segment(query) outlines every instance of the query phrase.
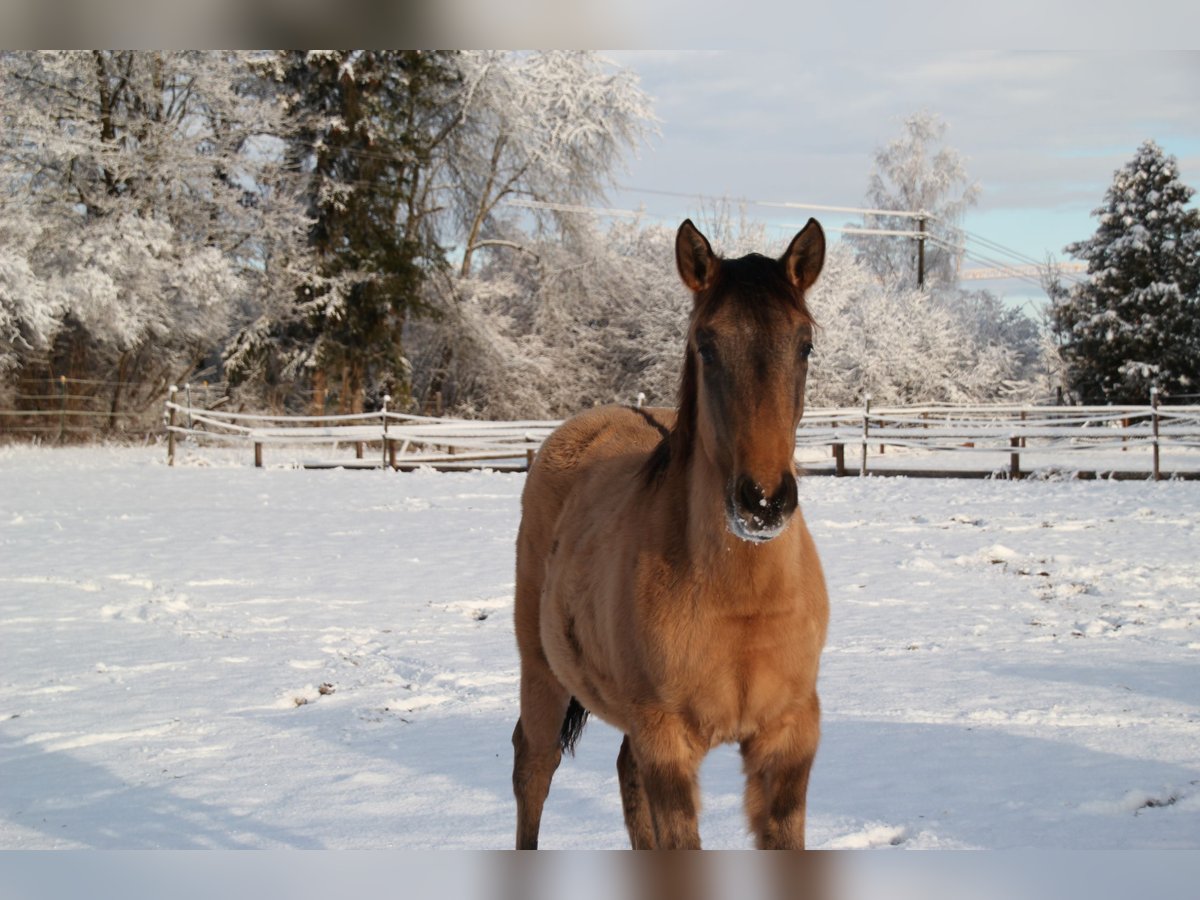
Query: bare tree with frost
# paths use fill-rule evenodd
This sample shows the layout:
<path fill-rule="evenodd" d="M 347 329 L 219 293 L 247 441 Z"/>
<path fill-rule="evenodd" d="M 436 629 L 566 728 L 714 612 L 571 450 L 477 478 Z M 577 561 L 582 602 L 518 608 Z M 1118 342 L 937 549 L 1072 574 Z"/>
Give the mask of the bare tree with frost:
<path fill-rule="evenodd" d="M 975 204 L 982 188 L 967 175 L 964 157 L 956 150 L 943 144 L 949 126 L 936 114 L 923 110 L 906 118 L 900 136 L 876 150 L 864 203 L 874 209 L 929 213 L 927 229 L 939 241 L 925 241 L 925 284 L 933 289 L 955 285 L 961 255 L 944 245 L 961 246 L 963 240 L 957 227 L 965 210 Z M 913 238 L 879 235 L 847 235 L 861 262 L 881 280 L 899 289 L 917 286 L 918 244 Z M 895 231 L 915 231 L 918 224 L 911 218 L 872 214 L 865 222 L 868 228 Z"/>
<path fill-rule="evenodd" d="M 461 276 L 469 275 L 476 252 L 482 247 L 511 246 L 516 243 L 494 231 L 497 218 L 513 218 L 514 211 L 503 206 L 506 200 L 523 200 L 554 205 L 583 205 L 602 200 L 625 154 L 636 149 L 653 131 L 655 121 L 651 104 L 632 71 L 613 65 L 594 52 L 553 50 L 528 53 L 477 51 L 462 53 L 459 62 L 463 76 L 462 119 L 446 148 L 445 163 L 451 187 L 450 200 L 462 246 Z M 570 227 L 575 218 L 534 207 L 526 215 L 553 221 L 559 228 Z"/>
<path fill-rule="evenodd" d="M 422 323 L 422 342 L 431 347 L 449 345 L 453 351 L 442 382 L 447 405 L 461 413 L 490 416 L 558 417 L 598 403 L 634 402 L 639 393 L 647 394 L 647 403 L 673 404 L 690 302 L 674 271 L 673 229 L 622 221 L 600 230 L 592 221 L 576 221 L 567 240 L 549 237 L 530 241 L 531 254 L 491 254 L 475 275 L 454 281 L 460 299 L 439 321 Z"/>
<path fill-rule="evenodd" d="M 293 283 L 303 262 L 300 246 L 304 221 L 271 143 L 280 126 L 276 108 L 245 90 L 247 74 L 242 55 L 206 52 L 97 51 L 50 53 L 7 53 L 0 57 L 0 220 L 21 230 L 20 240 L 4 243 L 0 295 L 0 319 L 24 323 L 1 337 L 0 352 L 21 374 L 87 376 L 113 381 L 113 410 L 123 402 L 121 387 L 136 381 L 159 386 L 184 378 L 214 353 L 238 313 Z"/>
<path fill-rule="evenodd" d="M 815 406 L 860 405 L 867 393 L 879 404 L 908 404 L 934 402 L 977 402 L 1002 399 L 1019 388 L 1020 358 L 1015 349 L 999 341 L 987 341 L 973 324 L 927 291 L 883 285 L 843 241 L 831 246 L 822 273 L 808 300 L 819 325 L 810 364 L 808 401 Z"/>
<path fill-rule="evenodd" d="M 590 221 L 570 208 L 601 201 L 623 159 L 653 132 L 655 122 L 649 98 L 638 87 L 636 75 L 589 51 L 543 51 L 531 53 L 472 51 L 457 55 L 462 79 L 458 120 L 431 161 L 442 188 L 434 197 L 449 213 L 442 219 L 440 234 L 461 253 L 457 283 L 435 279 L 430 283 L 437 312 L 447 324 L 472 314 L 472 308 L 460 309 L 459 302 L 478 294 L 471 281 L 474 273 L 492 257 L 525 253 L 524 264 L 562 254 L 553 246 L 556 238 L 569 254 L 589 243 L 585 233 L 575 233 L 577 223 Z M 457 393 L 449 382 L 458 366 L 455 356 L 458 340 L 443 330 L 433 329 L 440 351 L 414 359 L 414 378 L 427 405 Z M 554 263 L 540 269 L 550 278 L 558 277 Z M 520 266 L 523 262 L 499 260 L 499 266 Z M 431 329 L 418 329 L 429 338 Z"/>
<path fill-rule="evenodd" d="M 451 394 L 456 348 L 472 344 L 477 362 L 491 356 L 478 347 L 483 331 L 467 322 L 477 297 L 492 298 L 500 282 L 483 289 L 470 276 L 492 257 L 531 249 L 530 225 L 551 224 L 568 236 L 558 211 L 509 207 L 504 201 L 518 199 L 557 206 L 590 203 L 601 197 L 622 155 L 646 135 L 651 125 L 649 103 L 632 74 L 589 52 L 511 52 L 323 51 L 276 53 L 263 68 L 297 119 L 287 136 L 291 156 L 309 180 L 309 208 L 315 224 L 309 235 L 319 261 L 312 284 L 306 284 L 290 308 L 280 309 L 240 334 L 232 360 L 272 360 L 286 374 L 311 382 L 314 408 L 325 408 L 327 393 L 348 409 L 359 409 L 368 395 L 406 396 L 410 377 L 418 399 Z M 456 255 L 457 279 L 447 276 L 447 262 Z M 432 313 L 445 327 L 419 321 Z"/>

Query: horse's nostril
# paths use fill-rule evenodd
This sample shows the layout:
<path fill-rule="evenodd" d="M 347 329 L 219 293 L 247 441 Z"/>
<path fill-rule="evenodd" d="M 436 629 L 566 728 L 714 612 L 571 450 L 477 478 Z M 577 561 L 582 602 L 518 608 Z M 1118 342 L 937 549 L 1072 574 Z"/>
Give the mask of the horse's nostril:
<path fill-rule="evenodd" d="M 760 486 L 753 479 L 743 476 L 739 481 L 738 493 L 737 495 L 739 503 L 746 512 L 757 512 L 767 505 L 764 493 Z"/>
<path fill-rule="evenodd" d="M 796 478 L 790 473 L 784 473 L 780 486 L 771 499 L 770 505 L 784 515 L 790 515 L 796 508 L 798 504 L 798 488 Z"/>

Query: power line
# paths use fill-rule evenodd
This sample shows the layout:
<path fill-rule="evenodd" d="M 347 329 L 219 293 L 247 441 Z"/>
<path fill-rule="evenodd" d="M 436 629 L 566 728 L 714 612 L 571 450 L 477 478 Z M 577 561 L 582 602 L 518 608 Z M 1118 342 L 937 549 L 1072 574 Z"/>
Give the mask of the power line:
<path fill-rule="evenodd" d="M 1044 290 L 1044 286 L 1040 280 L 1028 276 L 1012 270 L 1012 266 L 1007 266 L 1002 262 L 967 249 L 963 247 L 952 244 L 933 235 L 929 235 L 928 239 L 934 244 L 954 253 L 961 254 L 963 257 L 982 264 L 1000 269 L 1006 269 L 1012 272 L 1009 277 L 1015 280 L 1023 281 Z"/>
<path fill-rule="evenodd" d="M 937 238 L 931 239 L 953 252 L 960 253 L 967 259 L 995 269 L 997 276 L 1015 280 L 1022 280 L 1036 285 L 1044 291 L 1045 285 L 1041 278 L 1029 274 L 1030 269 L 1040 273 L 1049 271 L 1074 283 L 1082 283 L 1085 279 L 1074 276 L 1062 265 L 1048 265 L 1044 263 L 1036 263 L 1031 265 L 1015 266 L 973 250 L 948 243 Z"/>
<path fill-rule="evenodd" d="M 1009 263 L 985 254 L 945 240 L 929 232 L 827 226 L 825 230 L 839 233 L 902 237 L 928 240 L 933 244 L 972 261 L 996 270 L 1001 277 L 1025 282 L 1042 290 L 1044 286 L 1041 281 Z M 642 211 L 597 207 L 518 199 L 502 200 L 503 205 L 525 208 L 581 214 L 667 221 L 665 217 L 653 215 Z M 797 223 L 769 223 L 773 228 L 788 229 L 803 227 Z M 1048 267 L 1034 261 L 1033 265 L 1039 272 Z M 693 199 L 700 195 L 677 194 L 682 197 Z M 675 192 L 658 192 L 674 196 Z M 1023 256 L 1010 253 L 1015 259 Z"/>
<path fill-rule="evenodd" d="M 649 214 L 643 211 L 584 206 L 513 198 L 501 201 L 503 205 L 540 210 L 639 219 L 649 218 L 658 221 L 669 221 L 666 217 Z M 924 232 L 880 229 L 870 229 L 850 227 L 823 226 L 823 230 L 836 233 L 908 237 L 917 237 Z M 770 223 L 773 227 L 791 229 L 802 229 L 804 224 L 788 223 Z"/>
<path fill-rule="evenodd" d="M 644 188 L 618 184 L 617 189 L 628 192 L 723 203 L 733 203 L 770 208 L 794 209 L 909 218 L 923 218 L 929 221 L 936 220 L 936 216 L 924 211 L 894 210 L 829 205 L 789 201 L 770 201 L 736 197 L 711 195 Z"/>
<path fill-rule="evenodd" d="M 502 205 L 539 210 L 576 213 L 627 218 L 641 218 L 645 215 L 639 211 L 556 203 L 552 202 L 512 198 L 501 201 Z"/>
<path fill-rule="evenodd" d="M 1039 260 L 975 233 L 960 229 L 966 238 L 979 244 L 988 249 L 1020 261 L 1025 264 L 1033 266 L 1041 270 L 1054 269 L 1067 280 L 1073 283 L 1081 283 L 1084 279 L 1068 273 L 1066 268 L 1049 264 L 1044 260 Z"/>
<path fill-rule="evenodd" d="M 967 240 L 974 241 L 994 251 L 1025 263 L 1037 265 L 1043 264 L 1043 262 L 1019 251 L 1007 247 L 989 239 L 964 229 L 960 229 Z"/>
<path fill-rule="evenodd" d="M 1037 266 L 1024 264 L 1015 266 L 1009 265 L 1001 267 L 976 268 L 959 271 L 959 280 L 984 280 L 1001 278 L 1005 279 L 1025 275 L 1033 277 L 1039 277 L 1049 268 L 1045 265 Z M 1061 274 L 1065 277 L 1072 277 L 1067 273 L 1084 270 L 1083 264 L 1056 264 L 1053 268 L 1056 274 Z"/>

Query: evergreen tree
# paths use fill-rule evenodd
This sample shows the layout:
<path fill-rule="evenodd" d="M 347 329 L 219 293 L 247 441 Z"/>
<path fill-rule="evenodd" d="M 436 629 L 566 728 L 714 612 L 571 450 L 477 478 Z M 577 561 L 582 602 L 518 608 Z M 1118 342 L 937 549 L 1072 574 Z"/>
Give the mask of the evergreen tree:
<path fill-rule="evenodd" d="M 235 373 L 270 381 L 270 371 L 280 380 L 310 383 L 313 412 L 324 412 L 328 392 L 335 394 L 341 411 L 362 411 L 367 396 L 389 392 L 403 397 L 408 391 L 408 364 L 403 354 L 402 337 L 407 318 L 423 308 L 423 285 L 429 272 L 444 264 L 444 254 L 436 239 L 430 181 L 432 152 L 456 123 L 458 104 L 451 101 L 460 78 L 454 54 L 419 51 L 284 51 L 263 62 L 261 69 L 277 86 L 293 122 L 287 142 L 292 165 L 308 177 L 309 240 L 317 258 L 316 269 L 293 297 L 242 333 L 228 358 Z"/>
<path fill-rule="evenodd" d="M 1092 238 L 1069 245 L 1065 251 L 1087 262 L 1090 279 L 1070 289 L 1053 286 L 1053 328 L 1059 339 L 1070 387 L 1083 403 L 1146 403 L 1153 385 L 1168 395 L 1194 393 L 1200 384 L 1200 213 L 1186 205 L 1195 191 L 1179 181 L 1177 162 L 1152 141 L 1144 142 L 1128 165 L 1117 171 L 1102 206 L 1093 212 L 1100 224 Z"/>

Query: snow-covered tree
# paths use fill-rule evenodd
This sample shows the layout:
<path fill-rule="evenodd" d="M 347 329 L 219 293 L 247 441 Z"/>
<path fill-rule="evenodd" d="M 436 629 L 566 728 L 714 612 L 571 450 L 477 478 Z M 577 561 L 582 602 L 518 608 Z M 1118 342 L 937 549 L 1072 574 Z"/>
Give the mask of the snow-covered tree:
<path fill-rule="evenodd" d="M 811 405 L 858 405 L 868 392 L 875 403 L 974 402 L 1000 399 L 1014 392 L 1020 373 L 1020 353 L 1006 340 L 988 339 L 968 317 L 928 291 L 883 285 L 843 242 L 830 246 L 822 273 L 808 300 L 819 326 L 809 367 L 808 400 Z"/>
<path fill-rule="evenodd" d="M 1195 192 L 1179 180 L 1177 161 L 1151 140 L 1143 143 L 1131 161 L 1115 173 L 1102 205 L 1093 212 L 1100 222 L 1092 238 L 1069 245 L 1065 251 L 1087 262 L 1089 279 L 1069 289 L 1054 289 L 1053 326 L 1060 341 L 1070 386 L 1082 403 L 1145 403 L 1153 385 L 1170 395 L 1200 391 L 1200 212 L 1187 205 Z"/>
<path fill-rule="evenodd" d="M 422 394 L 455 393 L 443 380 L 454 367 L 455 341 L 438 340 L 439 352 L 406 341 L 451 333 L 414 324 L 414 314 L 432 313 L 465 322 L 455 302 L 496 293 L 469 282 L 482 250 L 511 256 L 514 248 L 530 249 L 529 223 L 566 222 L 554 212 L 507 208 L 502 201 L 516 197 L 558 205 L 590 203 L 600 198 L 622 154 L 644 136 L 651 123 L 649 104 L 632 75 L 589 52 L 321 52 L 276 54 L 263 68 L 280 88 L 296 123 L 289 137 L 290 155 L 310 179 L 310 212 L 316 223 L 311 236 L 321 264 L 295 303 L 247 329 L 238 341 L 236 360 L 275 359 L 274 368 L 292 377 L 311 376 L 315 407 L 325 407 L 326 382 L 344 408 L 360 408 L 366 394 L 406 395 L 410 375 Z M 449 252 L 461 253 L 458 285 L 440 272 Z M 474 363 L 488 357 L 476 346 Z M 483 333 L 466 327 L 463 335 Z"/>
<path fill-rule="evenodd" d="M 949 126 L 936 114 L 924 110 L 904 119 L 902 135 L 876 151 L 864 203 L 874 209 L 929 213 L 926 230 L 933 237 L 925 241 L 924 268 L 926 286 L 933 289 L 955 285 L 961 254 L 949 248 L 962 246 L 961 233 L 957 227 L 965 210 L 977 202 L 981 187 L 968 177 L 964 157 L 956 150 L 943 144 Z M 847 235 L 861 262 L 883 282 L 898 289 L 917 286 L 918 246 L 917 239 L 883 235 Z M 865 220 L 866 228 L 893 231 L 916 231 L 917 223 L 913 218 L 872 215 Z"/>
<path fill-rule="evenodd" d="M 0 219 L 0 379 L 18 366 L 29 353 L 44 351 L 58 328 L 62 310 L 47 297 L 47 283 L 34 270 L 30 260 L 31 251 L 41 238 L 41 228 L 23 204 L 10 202 L 3 204 L 4 215 Z"/>
<path fill-rule="evenodd" d="M 0 57 L 0 217 L 11 232 L 0 251 L 0 355 L 30 371 L 106 378 L 116 383 L 112 407 L 118 406 L 120 385 L 134 380 L 165 383 L 183 378 L 221 342 L 238 310 L 293 283 L 304 215 L 289 193 L 269 138 L 279 130 L 275 107 L 244 90 L 248 73 L 243 55 L 202 52 L 97 52 L 7 53 Z"/>
<path fill-rule="evenodd" d="M 597 403 L 630 403 L 642 392 L 650 404 L 671 406 L 676 399 L 692 298 L 679 282 L 674 260 L 674 228 L 621 220 L 602 229 L 578 221 L 571 231 L 582 243 L 544 239 L 530 242 L 531 254 L 492 254 L 471 278 L 453 280 L 460 296 L 440 319 L 418 323 L 409 345 L 425 348 L 414 364 L 418 394 L 424 390 L 426 366 L 435 366 L 444 346 L 454 348 L 442 381 L 445 403 L 462 414 L 507 417 L 560 417 Z M 823 272 L 808 300 L 818 324 L 808 386 L 810 405 L 857 405 L 868 392 L 881 404 L 999 400 L 1020 393 L 1025 375 L 1022 354 L 1030 349 L 1012 339 L 1011 328 L 993 320 L 993 335 L 980 326 L 974 311 L 951 305 L 927 291 L 887 288 L 842 242 L 829 247 Z M 728 211 L 714 211 L 710 223 L 718 251 L 730 257 L 752 252 L 782 253 L 789 235 L 768 243 L 760 227 L 736 221 Z M 981 310 L 988 300 L 975 298 Z"/>
<path fill-rule="evenodd" d="M 442 390 L 446 405 L 462 413 L 489 416 L 558 417 L 598 403 L 633 402 L 638 393 L 646 393 L 648 402 L 668 405 L 674 402 L 690 300 L 674 272 L 673 229 L 630 222 L 618 222 L 603 231 L 582 220 L 570 228 L 571 239 L 528 239 L 529 254 L 492 254 L 473 276 L 452 281 L 456 296 L 438 318 L 413 326 L 426 352 L 414 362 L 419 396 Z M 445 366 L 436 382 L 425 376 L 440 364 Z"/>
<path fill-rule="evenodd" d="M 328 394 L 334 394 L 342 411 L 361 411 L 368 395 L 407 394 L 408 370 L 402 340 L 406 319 L 423 304 L 426 275 L 445 261 L 436 233 L 432 156 L 460 118 L 458 100 L 461 78 L 454 53 L 415 51 L 283 51 L 261 60 L 258 68 L 273 88 L 288 117 L 284 135 L 290 164 L 303 175 L 311 226 L 307 237 L 316 262 L 294 295 L 283 297 L 240 334 L 228 358 L 236 377 L 289 381 L 311 387 L 313 411 L 323 412 Z"/>
<path fill-rule="evenodd" d="M 461 122 L 455 127 L 445 155 L 452 206 L 462 252 L 461 275 L 469 276 L 475 252 L 481 247 L 512 243 L 491 233 L 497 216 L 505 212 L 510 219 L 514 213 L 499 206 L 509 198 L 558 205 L 582 205 L 601 200 L 624 156 L 649 135 L 655 121 L 649 98 L 642 92 L 632 71 L 615 66 L 594 52 L 553 50 L 529 53 L 465 51 L 458 59 L 463 81 Z M 533 208 L 532 215 L 569 227 L 576 217 L 556 215 L 556 211 Z"/>

